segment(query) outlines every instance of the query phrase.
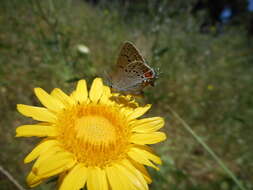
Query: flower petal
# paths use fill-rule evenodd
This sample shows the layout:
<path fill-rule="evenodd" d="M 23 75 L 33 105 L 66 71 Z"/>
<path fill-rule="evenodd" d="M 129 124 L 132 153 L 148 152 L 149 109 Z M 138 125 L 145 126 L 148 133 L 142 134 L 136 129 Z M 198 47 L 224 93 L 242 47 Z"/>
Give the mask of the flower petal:
<path fill-rule="evenodd" d="M 56 98 L 64 104 L 67 105 L 74 105 L 75 103 L 75 101 L 66 94 L 60 89 L 59 88 L 55 88 L 51 93 L 52 96 Z"/>
<path fill-rule="evenodd" d="M 46 162 L 46 160 L 50 159 L 49 158 L 54 156 L 55 154 L 65 152 L 65 150 L 64 150 L 58 145 L 59 146 L 55 145 L 57 146 L 52 146 L 45 151 L 41 152 L 39 157 L 36 160 L 33 166 L 34 169 L 37 170 L 41 164 L 41 163 Z M 37 176 L 37 173 L 36 174 Z"/>
<path fill-rule="evenodd" d="M 109 183 L 111 187 L 111 190 L 118 190 L 120 188 L 122 190 L 127 190 L 132 189 L 132 186 L 128 184 L 124 178 L 125 177 L 122 177 L 121 173 L 117 167 L 113 166 L 109 167 L 107 167 L 105 168 L 106 174 L 108 178 Z"/>
<path fill-rule="evenodd" d="M 40 121 L 44 121 L 54 123 L 56 120 L 56 116 L 51 112 L 45 108 L 33 106 L 26 105 L 20 104 L 18 104 L 17 107 L 18 111 L 22 114 L 26 116 L 31 117 L 36 120 Z"/>
<path fill-rule="evenodd" d="M 50 110 L 56 112 L 58 112 L 62 110 L 63 108 L 64 110 L 64 104 L 57 99 L 47 93 L 47 92 L 40 88 L 35 88 L 34 91 L 36 95 L 42 104 Z"/>
<path fill-rule="evenodd" d="M 73 156 L 73 155 L 67 152 L 58 152 L 58 153 L 51 155 L 45 159 L 44 159 L 37 164 L 33 166 L 32 170 L 34 173 L 36 175 L 42 178 L 50 177 L 57 174 L 67 170 L 72 167 L 76 162 L 76 161 Z"/>
<path fill-rule="evenodd" d="M 162 164 L 162 162 L 160 158 L 161 157 L 159 157 L 153 153 L 152 149 L 150 147 L 146 146 L 140 146 L 136 147 L 133 147 L 133 149 L 144 157 L 145 157 L 153 162 L 157 164 Z"/>
<path fill-rule="evenodd" d="M 79 190 L 84 187 L 87 180 L 88 173 L 88 169 L 82 164 L 78 164 L 73 168 L 72 168 L 70 172 L 65 176 L 60 186 L 59 190 Z"/>
<path fill-rule="evenodd" d="M 26 157 L 25 156 L 24 163 L 28 163 L 32 161 L 37 158 L 40 154 L 48 150 L 48 149 L 53 147 L 54 146 L 58 145 L 60 143 L 56 140 L 52 140 L 52 139 L 50 140 L 46 139 L 40 142 Z"/>
<path fill-rule="evenodd" d="M 28 175 L 26 179 L 28 186 L 31 187 L 31 188 L 36 186 L 42 183 L 44 181 L 36 175 L 31 171 Z"/>
<path fill-rule="evenodd" d="M 132 168 L 128 166 L 134 165 L 133 166 L 135 171 L 137 169 L 139 171 L 140 171 L 144 178 L 147 182 L 148 184 L 152 183 L 152 179 L 147 170 L 142 164 L 140 164 L 137 162 L 133 160 L 130 161 L 132 162 L 128 161 L 129 163 L 131 163 L 126 165 L 125 163 L 125 166 L 130 168 L 131 170 Z"/>
<path fill-rule="evenodd" d="M 139 107 L 133 110 L 128 111 L 130 112 L 127 118 L 128 120 L 129 121 L 137 118 L 141 116 L 147 112 L 151 107 L 151 104 L 148 104 L 143 107 Z"/>
<path fill-rule="evenodd" d="M 105 86 L 103 88 L 103 93 L 101 97 L 99 102 L 103 104 L 110 105 L 114 104 L 113 103 L 110 99 L 111 95 L 111 92 L 109 87 Z"/>
<path fill-rule="evenodd" d="M 50 136 L 56 136 L 58 135 L 57 128 L 53 126 L 37 125 L 21 125 L 23 126 L 19 126 L 16 130 L 16 137 L 28 137 L 35 136 L 39 137 Z"/>
<path fill-rule="evenodd" d="M 108 190 L 108 184 L 107 182 L 106 175 L 105 171 L 97 167 L 91 167 L 93 168 L 89 168 L 89 174 L 87 182 L 87 186 L 88 188 L 86 189 L 93 190 Z"/>
<path fill-rule="evenodd" d="M 87 87 L 86 82 L 85 80 L 79 80 L 75 91 L 74 91 L 72 95 L 73 97 L 76 101 L 81 103 L 87 101 L 88 95 Z"/>
<path fill-rule="evenodd" d="M 93 81 L 89 94 L 90 100 L 95 103 L 97 103 L 101 97 L 103 93 L 103 83 L 101 78 L 97 78 Z"/>
<path fill-rule="evenodd" d="M 128 151 L 128 156 L 132 159 L 141 164 L 143 164 L 154 168 L 158 170 L 160 169 L 152 163 L 147 156 L 147 154 L 145 154 L 145 152 L 137 148 L 131 148 L 129 152 Z"/>
<path fill-rule="evenodd" d="M 147 190 L 148 188 L 147 184 L 144 179 L 143 177 L 140 181 L 140 176 L 137 176 L 137 172 L 132 173 L 134 172 L 128 169 L 128 168 L 123 165 L 117 165 L 117 166 L 119 170 L 120 171 L 121 171 L 125 178 L 126 177 L 129 181 L 129 182 L 135 186 L 135 189 L 140 190 Z"/>
<path fill-rule="evenodd" d="M 63 181 L 65 178 L 69 173 L 71 170 L 72 172 L 72 169 L 77 165 L 73 166 L 74 167 L 70 169 L 70 171 L 67 171 L 60 173 L 58 176 L 56 187 L 57 190 L 59 190 L 60 187 L 63 182 Z"/>
<path fill-rule="evenodd" d="M 133 143 L 140 144 L 140 145 L 149 144 L 155 144 L 159 142 L 163 141 L 167 138 L 166 137 L 165 133 L 161 132 L 155 132 L 151 133 L 139 134 L 134 134 L 130 137 L 130 141 Z"/>
<path fill-rule="evenodd" d="M 126 159 L 122 161 L 121 164 L 126 168 L 132 172 L 134 175 L 135 173 L 135 175 L 145 188 L 147 187 L 147 182 L 148 184 L 149 180 L 147 180 L 146 181 L 145 176 L 149 175 L 148 176 L 150 175 L 146 174 L 147 172 L 147 170 L 145 174 L 144 174 L 141 172 L 143 171 L 138 168 L 133 167 L 135 166 L 128 160 Z M 144 166 L 143 168 L 145 169 Z"/>
<path fill-rule="evenodd" d="M 158 130 L 164 126 L 164 119 L 160 117 L 150 117 L 152 118 L 147 118 L 138 120 L 134 120 L 130 125 L 131 126 L 133 126 L 132 131 L 132 132 L 143 133 L 149 133 L 154 132 Z"/>

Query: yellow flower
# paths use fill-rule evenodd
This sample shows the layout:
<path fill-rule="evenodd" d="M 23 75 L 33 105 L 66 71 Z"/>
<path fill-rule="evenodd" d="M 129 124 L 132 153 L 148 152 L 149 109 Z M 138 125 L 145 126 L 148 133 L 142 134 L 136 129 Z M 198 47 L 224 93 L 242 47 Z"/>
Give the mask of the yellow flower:
<path fill-rule="evenodd" d="M 210 85 L 207 86 L 207 89 L 211 91 L 214 89 L 214 86 L 210 84 Z"/>
<path fill-rule="evenodd" d="M 165 134 L 157 131 L 164 126 L 164 120 L 159 117 L 154 117 L 141 119 L 137 119 L 150 109 L 150 105 L 141 107 L 136 103 L 134 107 L 122 104 L 111 99 L 112 96 L 119 96 L 112 94 L 109 87 L 105 86 L 100 78 L 96 78 L 93 83 L 88 93 L 85 80 L 80 80 L 75 91 L 69 96 L 57 88 L 49 94 L 40 88 L 35 88 L 35 93 L 39 100 L 45 107 L 40 107 L 18 104 L 17 108 L 19 112 L 41 122 L 36 124 L 19 126 L 16 130 L 16 137 L 29 137 L 34 136 L 41 137 L 45 137 L 32 151 L 24 160 L 25 164 L 35 160 L 35 162 L 30 173 L 27 178 L 28 186 L 33 187 L 41 183 L 46 179 L 52 176 L 59 175 L 58 182 L 58 188 L 61 190 L 79 190 L 85 186 L 90 190 L 147 190 L 151 179 L 144 165 L 159 169 L 155 164 L 161 164 L 160 158 L 156 156 L 148 144 L 154 144 L 166 139 Z"/>

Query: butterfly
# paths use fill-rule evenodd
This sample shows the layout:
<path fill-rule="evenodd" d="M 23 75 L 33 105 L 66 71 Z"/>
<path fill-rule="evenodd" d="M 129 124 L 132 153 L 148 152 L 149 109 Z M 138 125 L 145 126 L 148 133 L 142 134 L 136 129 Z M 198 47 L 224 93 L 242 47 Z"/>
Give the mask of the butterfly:
<path fill-rule="evenodd" d="M 112 74 L 110 76 L 110 85 L 112 89 L 114 92 L 118 92 L 124 94 L 138 95 L 143 93 L 143 88 L 149 85 L 154 86 L 154 82 L 157 77 L 155 70 L 148 65 L 135 46 L 130 42 L 125 42 L 123 45 L 121 50 L 116 64 L 116 68 Z"/>

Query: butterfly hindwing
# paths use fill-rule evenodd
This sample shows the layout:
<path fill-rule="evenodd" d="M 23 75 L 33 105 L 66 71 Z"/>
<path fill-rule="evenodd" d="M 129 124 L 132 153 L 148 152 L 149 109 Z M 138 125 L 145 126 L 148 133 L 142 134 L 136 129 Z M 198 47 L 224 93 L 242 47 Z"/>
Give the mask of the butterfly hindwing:
<path fill-rule="evenodd" d="M 116 69 L 111 76 L 111 87 L 115 90 L 121 92 L 125 94 L 137 94 L 141 93 L 142 89 L 155 79 L 155 73 L 153 69 L 149 66 L 147 65 L 137 49 L 133 44 L 129 42 L 125 42 L 120 52 L 120 54 L 117 61 L 116 68 Z"/>

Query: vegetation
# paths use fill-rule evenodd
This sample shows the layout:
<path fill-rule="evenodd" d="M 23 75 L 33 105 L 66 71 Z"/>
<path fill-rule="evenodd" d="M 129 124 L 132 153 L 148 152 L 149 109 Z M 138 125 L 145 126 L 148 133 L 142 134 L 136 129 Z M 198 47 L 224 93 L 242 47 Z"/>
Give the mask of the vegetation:
<path fill-rule="evenodd" d="M 25 178 L 31 166 L 24 165 L 22 160 L 38 140 L 19 139 L 15 138 L 15 128 L 20 125 L 29 122 L 16 111 L 16 104 L 20 103 L 33 105 L 38 104 L 33 92 L 33 87 L 41 87 L 50 92 L 54 87 L 59 87 L 69 93 L 74 87 L 76 79 L 84 78 L 90 81 L 96 76 L 104 76 L 104 71 L 110 71 L 114 66 L 120 47 L 125 40 L 135 43 L 149 63 L 161 72 L 155 86 L 145 89 L 144 99 L 139 100 L 144 103 L 153 103 L 153 108 L 148 114 L 162 116 L 167 120 L 165 130 L 168 135 L 168 140 L 154 148 L 164 161 L 159 173 L 150 169 L 153 179 L 150 189 L 191 190 L 235 190 L 240 189 L 229 176 L 210 155 L 182 125 L 180 121 L 171 113 L 170 108 L 177 112 L 191 127 L 195 132 L 219 157 L 242 183 L 245 189 L 253 189 L 253 154 L 252 150 L 253 144 L 253 101 L 252 96 L 253 92 L 252 41 L 247 35 L 245 28 L 241 25 L 232 25 L 224 27 L 223 33 L 217 35 L 215 28 L 209 34 L 199 34 L 199 28 L 202 17 L 193 17 L 190 12 L 190 1 L 186 4 L 181 1 L 171 1 L 171 5 L 166 4 L 158 6 L 151 3 L 141 12 L 142 7 L 130 6 L 126 9 L 121 5 L 114 2 L 94 6 L 78 0 L 60 0 L 34 1 L 2 0 L 0 10 L 0 94 L 1 103 L 0 116 L 0 142 L 1 146 L 0 165 L 7 170 L 25 187 Z M 13 185 L 0 173 L 0 186 L 2 190 L 13 189 Z M 48 183 L 35 188 L 39 190 L 55 189 L 54 183 Z M 91 51 L 87 54 L 81 53 L 76 46 L 81 44 L 87 46 Z"/>

